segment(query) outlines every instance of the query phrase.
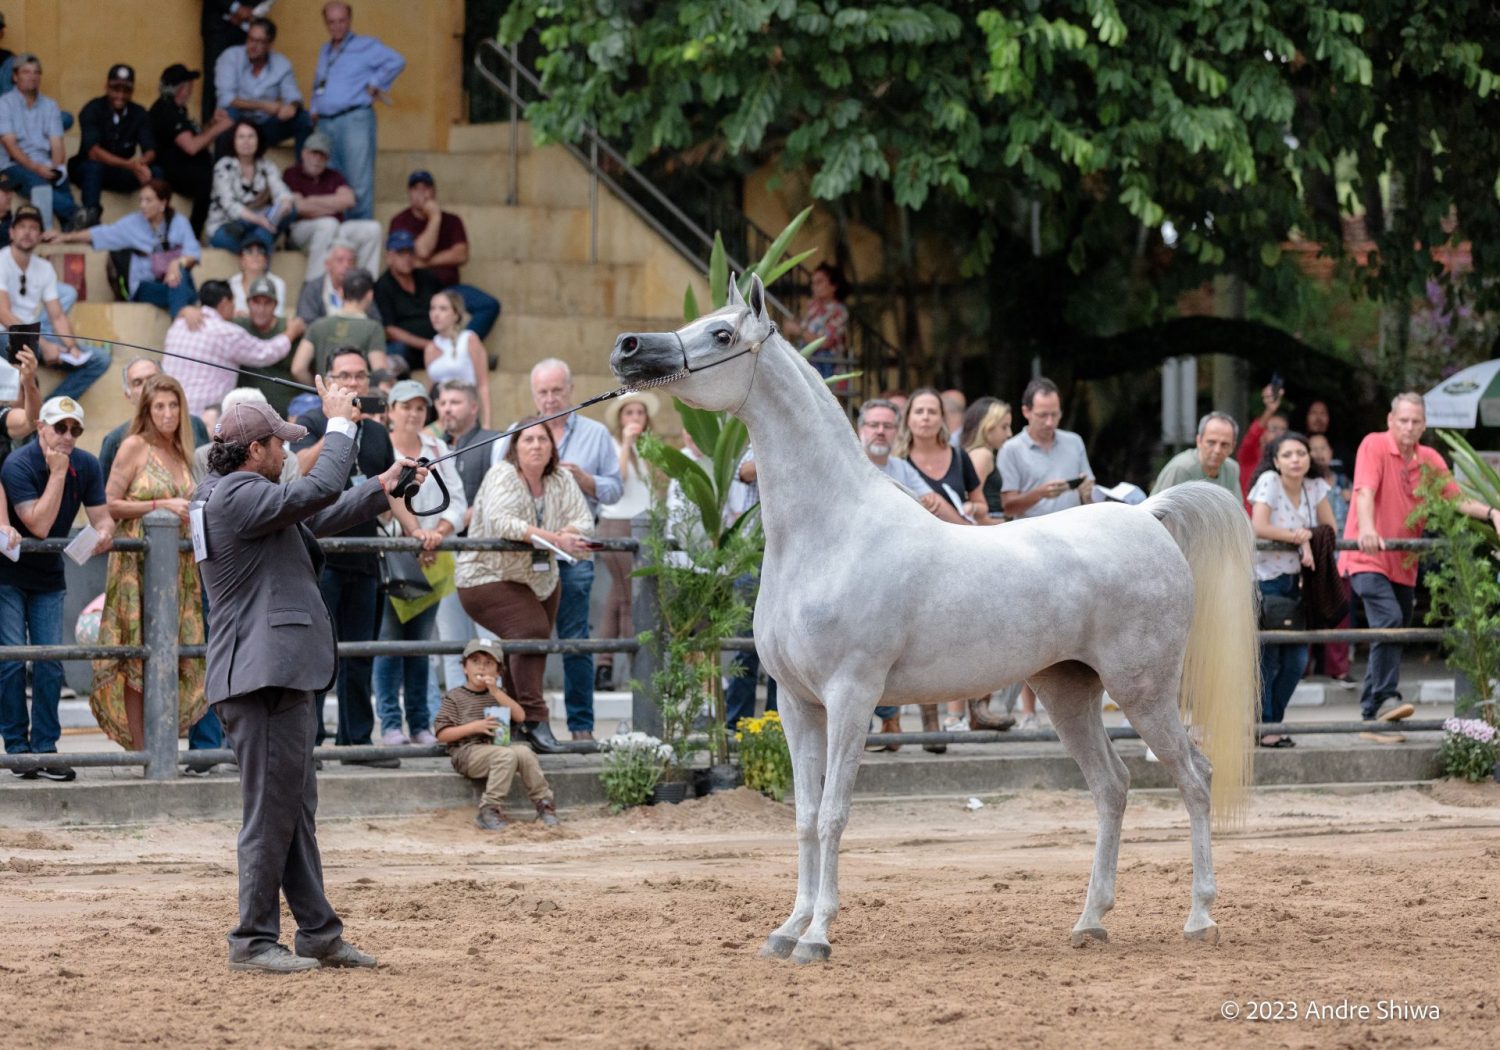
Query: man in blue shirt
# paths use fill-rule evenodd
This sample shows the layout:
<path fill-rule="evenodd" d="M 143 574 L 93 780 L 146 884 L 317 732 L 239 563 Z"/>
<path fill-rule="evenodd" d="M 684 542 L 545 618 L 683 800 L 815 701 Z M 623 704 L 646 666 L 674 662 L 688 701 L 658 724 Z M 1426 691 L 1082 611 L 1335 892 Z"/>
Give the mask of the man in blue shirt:
<path fill-rule="evenodd" d="M 376 152 L 376 121 L 373 106 L 375 99 L 386 98 L 394 82 L 407 65 L 404 57 L 375 38 L 353 34 L 351 6 L 339 0 L 331 0 L 323 6 L 323 18 L 331 39 L 319 49 L 310 107 L 317 127 L 332 139 L 331 167 L 343 174 L 355 192 L 356 205 L 346 213 L 346 219 L 369 219 L 373 217 L 374 171 Z"/>
<path fill-rule="evenodd" d="M 42 213 L 44 228 L 50 228 L 52 216 L 71 226 L 78 210 L 68 185 L 64 154 L 62 113 L 54 100 L 40 93 L 41 64 L 36 55 L 27 53 L 16 56 L 13 75 L 15 89 L 0 96 L 0 143 L 6 155 L 0 163 Z"/>
<path fill-rule="evenodd" d="M 11 524 L 26 538 L 66 538 L 81 505 L 99 536 L 93 554 L 109 550 L 114 532 L 98 461 L 92 454 L 75 448 L 84 428 L 84 410 L 70 397 L 55 397 L 42 404 L 37 440 L 10 454 L 0 471 L 0 482 L 8 498 Z M 62 643 L 65 588 L 62 555 L 50 553 L 22 554 L 15 563 L 0 557 L 0 645 L 58 645 Z M 60 734 L 58 707 L 63 674 L 60 661 L 33 661 L 33 689 L 29 725 L 25 689 L 25 662 L 0 661 L 0 732 L 7 754 L 54 754 Z M 74 780 L 75 772 L 60 761 L 34 772 L 14 772 L 20 779 Z"/>
<path fill-rule="evenodd" d="M 278 28 L 270 18 L 259 17 L 251 20 L 244 44 L 226 49 L 216 61 L 214 81 L 218 105 L 236 121 L 247 120 L 259 126 L 265 146 L 275 146 L 291 136 L 299 158 L 305 140 L 312 131 L 312 119 L 302 105 L 303 100 L 290 59 L 273 50 Z M 220 137 L 220 153 L 228 153 L 230 130 Z"/>

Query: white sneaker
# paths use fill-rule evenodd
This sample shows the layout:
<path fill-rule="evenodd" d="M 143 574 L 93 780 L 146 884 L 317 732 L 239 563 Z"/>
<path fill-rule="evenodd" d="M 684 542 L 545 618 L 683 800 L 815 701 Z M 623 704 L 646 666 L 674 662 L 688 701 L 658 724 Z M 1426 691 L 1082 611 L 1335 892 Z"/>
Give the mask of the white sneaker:
<path fill-rule="evenodd" d="M 432 745 L 438 743 L 437 739 L 433 733 L 429 730 L 423 730 L 418 732 L 413 740 L 413 742 L 419 745 Z"/>
<path fill-rule="evenodd" d="M 1030 713 L 1021 715 L 1016 728 L 1022 730 L 1035 730 L 1040 728 L 1038 716 L 1034 713 Z"/>
<path fill-rule="evenodd" d="M 385 746 L 399 746 L 408 744 L 410 742 L 406 735 L 398 729 L 384 731 L 382 735 L 382 744 Z"/>
<path fill-rule="evenodd" d="M 1149 746 L 1146 749 L 1145 758 L 1147 762 L 1154 763 L 1160 762 L 1159 760 Z"/>
<path fill-rule="evenodd" d="M 969 723 L 967 718 L 948 718 L 944 724 L 944 731 L 951 732 L 968 732 L 970 728 Z"/>

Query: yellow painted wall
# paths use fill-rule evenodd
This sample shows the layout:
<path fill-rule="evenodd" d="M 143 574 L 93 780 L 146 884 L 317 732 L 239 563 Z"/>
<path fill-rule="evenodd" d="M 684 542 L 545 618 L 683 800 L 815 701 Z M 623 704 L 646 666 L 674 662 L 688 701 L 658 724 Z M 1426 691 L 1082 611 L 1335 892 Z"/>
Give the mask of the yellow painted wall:
<path fill-rule="evenodd" d="M 7 0 L 0 8 L 7 19 L 3 45 L 15 52 L 34 51 L 43 61 L 42 90 L 75 114 L 90 99 L 103 93 L 106 72 L 113 63 L 126 62 L 137 70 L 136 100 L 147 107 L 155 100 L 160 71 L 176 61 L 203 70 L 198 0 Z M 379 106 L 379 145 L 385 149 L 445 149 L 448 126 L 461 121 L 463 0 L 355 0 L 353 31 L 377 37 L 406 56 L 408 64 L 392 90 L 393 106 Z M 317 50 L 327 38 L 318 0 L 279 0 L 269 15 L 279 26 L 276 47 L 291 59 L 305 99 L 310 97 Z"/>

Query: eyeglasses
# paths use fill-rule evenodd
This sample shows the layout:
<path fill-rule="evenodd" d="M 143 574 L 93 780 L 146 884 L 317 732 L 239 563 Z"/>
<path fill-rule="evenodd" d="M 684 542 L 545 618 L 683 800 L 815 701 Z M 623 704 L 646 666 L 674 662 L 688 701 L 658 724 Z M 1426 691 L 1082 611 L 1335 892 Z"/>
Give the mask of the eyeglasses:
<path fill-rule="evenodd" d="M 861 425 L 867 429 L 876 430 L 889 430 L 894 431 L 898 429 L 897 423 L 891 422 L 867 422 Z"/>
<path fill-rule="evenodd" d="M 339 382 L 350 382 L 367 381 L 370 374 L 366 371 L 360 371 L 358 372 L 340 372 L 331 374 L 330 378 Z"/>
<path fill-rule="evenodd" d="M 84 431 L 84 427 L 80 424 L 61 421 L 52 424 L 54 432 L 60 436 L 67 434 L 71 434 L 74 438 L 80 437 Z"/>

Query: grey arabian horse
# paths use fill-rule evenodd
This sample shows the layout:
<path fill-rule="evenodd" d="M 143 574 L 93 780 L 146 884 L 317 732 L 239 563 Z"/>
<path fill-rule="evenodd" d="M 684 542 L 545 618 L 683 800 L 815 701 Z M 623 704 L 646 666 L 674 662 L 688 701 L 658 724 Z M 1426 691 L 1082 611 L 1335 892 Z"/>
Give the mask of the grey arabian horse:
<path fill-rule="evenodd" d="M 760 658 L 781 687 L 780 709 L 793 759 L 799 858 L 798 888 L 792 914 L 766 941 L 761 954 L 807 962 L 829 957 L 828 929 L 836 913 L 839 851 L 867 728 L 875 705 L 963 700 L 1023 679 L 1033 684 L 1067 750 L 1079 765 L 1096 804 L 1100 826 L 1086 902 L 1071 935 L 1075 945 L 1108 938 L 1102 920 L 1113 905 L 1121 826 L 1129 778 L 1101 723 L 1101 690 L 1108 692 L 1178 784 L 1190 818 L 1193 877 L 1185 937 L 1216 943 L 1210 818 L 1234 818 L 1245 802 L 1258 683 L 1250 526 L 1238 501 L 1214 485 L 1189 482 L 1135 506 L 1106 503 L 991 528 L 942 524 L 870 464 L 835 399 L 813 368 L 777 332 L 767 314 L 761 281 L 754 277 L 746 297 L 734 289 L 729 305 L 674 332 L 621 334 L 610 361 L 622 382 L 663 387 L 692 406 L 732 412 L 746 423 L 756 452 L 766 546 L 754 631 Z M 1188 736 L 1180 710 L 1203 735 L 1207 758 Z"/>

